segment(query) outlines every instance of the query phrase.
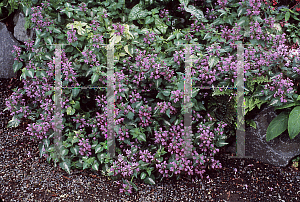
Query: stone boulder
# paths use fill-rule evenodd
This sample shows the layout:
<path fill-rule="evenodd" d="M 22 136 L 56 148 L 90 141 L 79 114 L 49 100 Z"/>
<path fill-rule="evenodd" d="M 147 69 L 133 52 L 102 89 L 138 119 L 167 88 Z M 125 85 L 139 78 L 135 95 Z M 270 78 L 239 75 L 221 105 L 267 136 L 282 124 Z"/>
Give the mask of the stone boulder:
<path fill-rule="evenodd" d="M 15 45 L 17 46 L 21 45 L 19 43 L 7 29 L 6 25 L 5 24 L 0 22 L 0 78 L 11 78 L 16 77 L 16 73 L 14 73 L 13 68 L 14 58 L 12 54 L 12 50 L 14 50 L 13 46 Z"/>
<path fill-rule="evenodd" d="M 29 39 L 33 39 L 33 34 L 34 34 L 33 30 L 29 29 L 26 30 L 25 28 L 25 24 L 26 20 L 25 19 L 25 15 L 21 12 L 20 11 L 15 14 L 13 19 L 14 23 L 14 37 L 18 40 L 24 42 L 28 40 Z"/>
<path fill-rule="evenodd" d="M 246 127 L 245 144 L 245 156 L 253 156 L 253 158 L 261 162 L 278 166 L 284 167 L 288 165 L 290 160 L 299 155 L 300 155 L 300 135 L 297 135 L 294 139 L 290 139 L 289 135 L 287 130 L 279 136 L 268 142 L 266 140 L 266 134 L 268 126 L 273 119 L 280 114 L 278 110 L 274 111 L 274 107 L 270 106 L 264 106 L 261 110 L 253 119 L 256 124 L 256 129 L 252 127 Z M 236 142 L 234 141 L 232 145 L 226 148 L 226 152 L 231 152 L 235 154 Z"/>

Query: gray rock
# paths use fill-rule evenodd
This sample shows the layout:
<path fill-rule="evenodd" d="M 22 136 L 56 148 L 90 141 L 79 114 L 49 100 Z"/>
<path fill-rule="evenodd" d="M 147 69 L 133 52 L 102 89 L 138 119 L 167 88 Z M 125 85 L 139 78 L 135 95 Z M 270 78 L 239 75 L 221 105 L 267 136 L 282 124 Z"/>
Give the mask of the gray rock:
<path fill-rule="evenodd" d="M 19 10 L 19 12 L 15 14 L 14 19 L 13 19 L 15 27 L 14 28 L 14 37 L 18 40 L 23 42 L 27 41 L 28 38 L 33 39 L 33 30 L 29 29 L 26 30 L 25 28 L 25 24 L 26 20 L 25 19 L 25 15 L 21 12 Z"/>
<path fill-rule="evenodd" d="M 274 107 L 268 106 L 262 109 L 260 113 L 255 116 L 254 120 L 256 124 L 256 129 L 252 127 L 246 127 L 245 146 L 245 156 L 253 156 L 253 159 L 257 160 L 264 163 L 271 164 L 275 166 L 279 166 L 284 167 L 288 165 L 290 160 L 299 155 L 300 155 L 300 134 L 291 140 L 287 130 L 279 136 L 268 142 L 266 140 L 266 134 L 269 123 L 280 113 L 274 110 Z M 233 147 L 226 148 L 226 151 L 235 153 L 236 144 L 234 141 Z"/>
<path fill-rule="evenodd" d="M 0 22 L 0 78 L 12 78 L 18 76 L 16 75 L 18 74 L 14 73 L 13 68 L 14 58 L 12 54 L 12 50 L 14 50 L 13 45 L 19 46 L 20 45 L 18 42 L 7 29 L 6 25 L 5 24 Z"/>

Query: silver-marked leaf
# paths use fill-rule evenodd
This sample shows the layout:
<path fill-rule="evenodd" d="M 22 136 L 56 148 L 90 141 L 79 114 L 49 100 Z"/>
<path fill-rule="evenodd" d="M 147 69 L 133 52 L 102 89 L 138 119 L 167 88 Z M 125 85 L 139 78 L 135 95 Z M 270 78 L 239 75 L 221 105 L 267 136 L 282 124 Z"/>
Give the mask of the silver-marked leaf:
<path fill-rule="evenodd" d="M 31 69 L 27 70 L 26 68 L 25 72 L 26 76 L 30 76 L 32 79 L 34 76 L 34 69 Z"/>
<path fill-rule="evenodd" d="M 77 97 L 78 93 L 79 95 L 80 89 L 81 88 L 73 88 L 72 90 L 72 94 L 73 98 Z"/>
<path fill-rule="evenodd" d="M 70 171 L 70 165 L 69 161 L 68 163 L 64 161 L 65 162 L 62 162 L 59 164 L 62 169 L 66 171 L 70 174 L 71 174 Z"/>
<path fill-rule="evenodd" d="M 168 26 L 160 19 L 156 18 L 155 20 L 155 24 L 156 26 L 162 34 L 165 34 L 167 30 Z"/>
<path fill-rule="evenodd" d="M 146 138 L 145 134 L 141 133 L 138 137 L 138 140 L 146 142 Z"/>
<path fill-rule="evenodd" d="M 96 160 L 95 163 L 92 165 L 92 169 L 98 171 L 99 169 L 99 164 Z"/>
<path fill-rule="evenodd" d="M 141 175 L 140 175 L 142 180 L 145 179 L 146 175 L 147 177 L 146 173 L 142 172 Z"/>
<path fill-rule="evenodd" d="M 24 65 L 20 62 L 14 61 L 13 68 L 14 72 L 16 72 Z"/>
<path fill-rule="evenodd" d="M 71 150 L 70 151 L 77 156 L 79 153 L 79 148 L 77 147 L 73 147 L 69 149 Z"/>
<path fill-rule="evenodd" d="M 145 182 L 146 183 L 152 185 L 156 184 L 155 183 L 155 182 L 152 178 L 148 177 L 144 180 Z"/>
<path fill-rule="evenodd" d="M 23 6 L 23 11 L 26 17 L 30 14 L 31 9 L 25 6 Z"/>
<path fill-rule="evenodd" d="M 101 144 L 98 144 L 95 149 L 95 152 L 96 154 L 103 151 L 104 148 L 103 147 Z"/>
<path fill-rule="evenodd" d="M 92 85 L 94 83 L 99 79 L 99 75 L 95 73 L 94 73 L 91 78 Z"/>
<path fill-rule="evenodd" d="M 134 112 L 133 114 L 130 110 L 127 115 L 126 115 L 128 119 L 133 120 L 134 116 Z"/>
<path fill-rule="evenodd" d="M 14 127 L 18 127 L 20 123 L 20 120 L 17 119 L 15 114 L 12 119 L 12 120 L 9 121 L 7 127 L 8 128 Z"/>
<path fill-rule="evenodd" d="M 45 41 L 47 44 L 51 44 L 52 46 L 53 38 L 50 36 L 46 38 Z"/>
<path fill-rule="evenodd" d="M 219 58 L 215 56 L 211 56 L 209 59 L 208 64 L 209 62 L 209 67 L 211 68 L 215 66 L 219 61 Z"/>
<path fill-rule="evenodd" d="M 134 6 L 131 10 L 129 15 L 128 20 L 131 21 L 139 19 L 144 18 L 148 15 L 149 15 L 149 12 L 145 11 L 144 10 L 143 6 L 142 4 L 138 4 Z M 151 12 L 150 13 L 151 15 Z"/>

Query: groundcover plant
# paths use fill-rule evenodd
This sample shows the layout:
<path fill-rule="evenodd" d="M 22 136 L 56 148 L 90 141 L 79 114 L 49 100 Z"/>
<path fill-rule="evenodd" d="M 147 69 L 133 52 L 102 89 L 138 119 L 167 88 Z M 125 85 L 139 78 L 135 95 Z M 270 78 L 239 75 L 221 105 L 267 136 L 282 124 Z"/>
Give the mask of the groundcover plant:
<path fill-rule="evenodd" d="M 99 3 L 91 1 L 82 2 L 72 1 L 44 2 L 39 6 L 33 7 L 27 18 L 28 26 L 36 31 L 35 40 L 29 41 L 23 46 L 15 48 L 14 72 L 22 68 L 24 88 L 16 90 L 6 104 L 14 118 L 9 123 L 9 127 L 17 127 L 21 119 L 30 118 L 34 123 L 28 125 L 27 132 L 40 143 L 40 154 L 61 167 L 68 172 L 73 168 L 86 169 L 90 168 L 116 179 L 123 179 L 123 187 L 120 191 L 129 194 L 133 188 L 138 189 L 132 181 L 133 177 L 140 178 L 150 185 L 166 177 L 178 176 L 186 174 L 202 176 L 207 168 L 221 168 L 220 163 L 212 158 L 217 153 L 227 137 L 224 131 L 227 124 L 212 117 L 208 108 L 208 98 L 212 95 L 193 88 L 192 95 L 193 125 L 192 129 L 193 157 L 189 159 L 183 157 L 185 144 L 184 139 L 184 79 L 185 45 L 179 46 L 175 44 L 200 44 L 191 46 L 191 53 L 194 57 L 195 61 L 192 67 L 192 77 L 193 85 L 235 86 L 237 63 L 236 48 L 237 41 L 250 45 L 245 48 L 245 71 L 246 107 L 249 111 L 263 103 L 269 103 L 279 107 L 287 106 L 287 113 L 291 110 L 287 104 L 297 104 L 298 95 L 295 90 L 295 85 L 299 80 L 299 56 L 292 57 L 286 45 L 286 34 L 276 28 L 279 24 L 272 14 L 276 14 L 262 1 L 229 1 L 206 3 L 197 7 L 189 5 L 189 1 L 182 1 L 176 12 L 183 11 L 185 20 L 191 22 L 180 30 L 171 30 L 173 17 L 163 6 L 140 4 L 129 6 L 123 1 L 107 1 Z M 82 89 L 63 90 L 62 103 L 62 146 L 60 159 L 54 148 L 54 113 L 55 105 L 54 90 L 55 44 L 63 44 L 61 61 L 62 69 L 62 86 L 106 86 L 107 49 L 101 45 L 113 42 L 117 44 L 114 51 L 116 86 L 115 112 L 116 132 L 116 145 L 117 159 L 111 158 L 107 153 L 106 143 L 107 139 L 107 104 L 104 90 L 94 94 Z M 216 89 L 213 95 L 225 95 L 236 96 L 234 90 Z M 96 102 L 93 106 L 85 106 L 93 97 Z M 291 13 L 291 17 L 296 17 L 297 12 Z M 202 13 L 207 8 L 207 16 Z"/>

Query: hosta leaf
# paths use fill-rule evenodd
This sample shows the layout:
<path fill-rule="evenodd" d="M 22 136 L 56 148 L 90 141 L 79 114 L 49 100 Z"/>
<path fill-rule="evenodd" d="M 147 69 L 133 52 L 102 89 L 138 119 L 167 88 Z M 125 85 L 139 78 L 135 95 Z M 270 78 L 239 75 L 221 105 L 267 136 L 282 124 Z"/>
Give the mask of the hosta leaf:
<path fill-rule="evenodd" d="M 286 112 L 281 112 L 279 115 L 272 120 L 267 129 L 266 140 L 267 141 L 269 141 L 275 138 L 285 131 L 287 129 L 288 125 L 288 113 Z"/>
<path fill-rule="evenodd" d="M 288 132 L 291 139 L 294 139 L 300 132 L 300 106 L 298 106 L 294 108 L 290 113 L 288 121 Z"/>

